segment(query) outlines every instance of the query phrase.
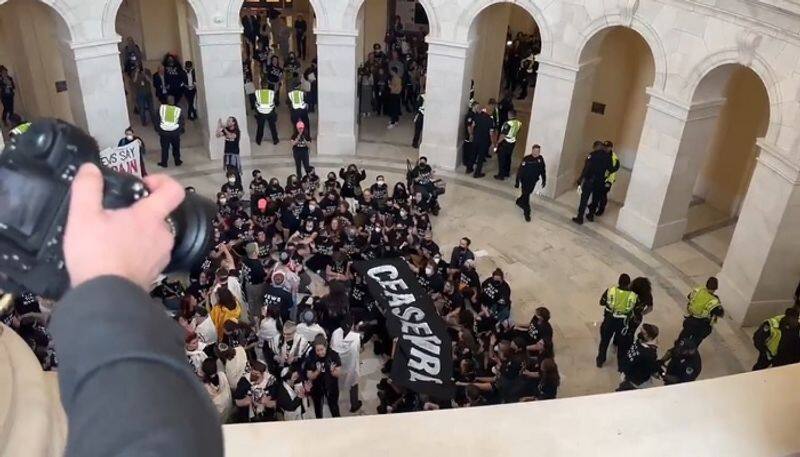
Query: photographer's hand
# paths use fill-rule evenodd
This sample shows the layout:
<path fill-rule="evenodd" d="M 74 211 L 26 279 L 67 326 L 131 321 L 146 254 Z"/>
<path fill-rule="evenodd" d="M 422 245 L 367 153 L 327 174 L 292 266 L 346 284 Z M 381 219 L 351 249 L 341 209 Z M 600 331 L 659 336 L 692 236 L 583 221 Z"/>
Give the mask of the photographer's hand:
<path fill-rule="evenodd" d="M 65 260 L 73 288 L 97 277 L 111 275 L 125 278 L 146 289 L 169 262 L 174 239 L 164 219 L 182 202 L 185 195 L 183 187 L 173 179 L 163 175 L 149 176 L 143 179 L 150 190 L 150 196 L 126 209 L 107 210 L 102 207 L 104 181 L 99 169 L 95 165 L 85 164 L 80 168 L 72 186 L 70 208 L 64 241 Z"/>

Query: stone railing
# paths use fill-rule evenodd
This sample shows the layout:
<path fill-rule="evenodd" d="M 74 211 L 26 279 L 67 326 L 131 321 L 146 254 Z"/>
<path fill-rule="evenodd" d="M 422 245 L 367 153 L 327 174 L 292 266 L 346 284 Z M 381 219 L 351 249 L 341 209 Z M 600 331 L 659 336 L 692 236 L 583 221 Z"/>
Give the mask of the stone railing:
<path fill-rule="evenodd" d="M 260 424 L 225 425 L 224 430 L 226 457 L 261 455 L 292 456 L 406 456 L 627 455 L 682 455 L 775 456 L 796 455 L 800 449 L 800 391 L 797 387 L 800 365 L 786 367 L 640 391 L 589 396 L 531 403 L 403 414 Z M 0 409 L 0 456 L 53 457 L 62 454 L 66 435 L 66 422 L 57 397 L 56 379 L 41 370 L 34 356 L 13 331 L 0 327 Z"/>

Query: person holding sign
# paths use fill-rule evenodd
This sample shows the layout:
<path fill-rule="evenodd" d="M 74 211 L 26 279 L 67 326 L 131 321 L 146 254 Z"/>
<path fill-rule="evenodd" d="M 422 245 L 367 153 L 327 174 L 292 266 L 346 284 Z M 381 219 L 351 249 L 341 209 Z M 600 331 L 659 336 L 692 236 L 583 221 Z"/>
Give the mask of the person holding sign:
<path fill-rule="evenodd" d="M 173 101 L 173 97 L 167 97 L 167 102 L 161 105 L 158 113 L 158 117 L 154 123 L 156 132 L 159 134 L 161 146 L 161 161 L 157 164 L 165 169 L 168 165 L 169 152 L 171 148 L 174 161 L 176 166 L 181 166 L 183 162 L 180 157 L 180 138 L 185 130 L 185 123 L 181 108 L 175 105 Z"/>
<path fill-rule="evenodd" d="M 144 158 L 146 151 L 145 145 L 143 141 L 139 136 L 135 135 L 134 131 L 132 127 L 128 127 L 125 131 L 125 136 L 119 140 L 118 147 L 123 147 L 133 143 L 138 142 L 139 146 L 139 160 L 140 164 L 141 176 L 143 177 L 148 176 L 145 167 L 145 162 Z"/>

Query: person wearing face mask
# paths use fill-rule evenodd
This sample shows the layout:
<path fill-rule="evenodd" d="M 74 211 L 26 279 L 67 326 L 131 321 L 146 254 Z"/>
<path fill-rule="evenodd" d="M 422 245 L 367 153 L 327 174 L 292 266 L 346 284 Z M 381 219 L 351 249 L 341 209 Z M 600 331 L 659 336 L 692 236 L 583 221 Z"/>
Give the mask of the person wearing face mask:
<path fill-rule="evenodd" d="M 341 193 L 343 198 L 355 199 L 361 196 L 362 193 L 361 182 L 366 179 L 366 174 L 365 170 L 359 171 L 355 164 L 349 164 L 347 169 L 341 168 L 339 172 L 339 177 L 344 180 Z"/>
<path fill-rule="evenodd" d="M 266 197 L 267 193 L 267 189 L 268 183 L 263 178 L 260 170 L 256 169 L 252 173 L 253 180 L 251 182 L 249 186 L 251 205 L 252 208 L 256 204 L 260 198 Z"/>
<path fill-rule="evenodd" d="M 323 186 L 322 192 L 327 194 L 333 191 L 337 193 L 337 194 L 341 193 L 342 188 L 340 184 L 337 179 L 336 173 L 330 171 L 327 175 L 326 179 L 323 183 L 322 188 Z"/>
<path fill-rule="evenodd" d="M 396 203 L 403 203 L 408 200 L 409 196 L 407 189 L 404 183 L 398 182 L 394 186 L 391 198 Z"/>
<path fill-rule="evenodd" d="M 386 184 L 385 179 L 383 175 L 378 175 L 375 183 L 371 185 L 370 190 L 374 199 L 378 201 L 383 205 L 388 198 L 388 187 Z"/>
<path fill-rule="evenodd" d="M 322 211 L 324 216 L 326 220 L 330 220 L 330 216 L 334 214 L 339 204 L 338 194 L 334 191 L 326 193 L 319 203 L 319 206 Z"/>
<path fill-rule="evenodd" d="M 195 100 L 197 92 L 196 85 L 197 81 L 196 74 L 192 61 L 186 61 L 183 74 L 184 78 L 184 95 L 186 96 L 188 108 L 187 109 L 187 118 L 190 120 L 197 120 L 197 111 L 195 105 Z"/>
<path fill-rule="evenodd" d="M 659 330 L 657 326 L 645 323 L 641 325 L 641 330 L 637 336 L 636 340 L 626 353 L 623 360 L 623 380 L 616 391 L 640 389 L 651 387 L 653 386 L 652 377 L 660 375 L 660 369 L 657 352 L 658 351 L 657 340 Z"/>
<path fill-rule="evenodd" d="M 272 177 L 269 182 L 266 189 L 266 196 L 272 201 L 280 201 L 283 199 L 285 192 L 283 188 L 279 183 L 279 179 Z"/>
<path fill-rule="evenodd" d="M 243 189 L 241 184 L 237 182 L 236 175 L 232 172 L 227 173 L 227 181 L 221 188 L 221 192 L 227 196 L 228 200 L 232 202 L 237 201 L 242 198 L 243 194 Z"/>
<path fill-rule="evenodd" d="M 299 119 L 296 124 L 296 130 L 291 139 L 292 150 L 296 171 L 296 176 L 302 177 L 301 164 L 307 175 L 312 169 L 309 162 L 309 143 L 312 141 L 306 129 L 306 124 Z"/>
<path fill-rule="evenodd" d="M 437 255 L 441 257 L 440 253 L 440 249 L 437 243 L 433 240 L 432 233 L 429 229 L 423 233 L 423 238 L 420 242 L 420 247 L 422 254 L 429 258 L 431 258 Z"/>
<path fill-rule="evenodd" d="M 319 176 L 315 172 L 315 167 L 310 166 L 306 174 L 302 177 L 301 182 L 306 195 L 311 196 L 315 195 L 320 186 L 320 180 Z"/>
<path fill-rule="evenodd" d="M 443 291 L 445 281 L 441 274 L 439 274 L 433 261 L 426 261 L 423 267 L 419 271 L 418 278 L 417 278 L 421 286 L 425 288 L 430 295 L 439 294 Z"/>
<path fill-rule="evenodd" d="M 128 127 L 125 131 L 125 136 L 119 140 L 118 147 L 122 147 L 135 142 L 139 142 L 140 160 L 140 166 L 142 177 L 147 176 L 144 157 L 145 159 L 146 150 L 145 145 L 143 141 L 139 136 L 135 135 L 134 131 L 132 127 Z"/>
<path fill-rule="evenodd" d="M 510 318 L 511 296 L 510 285 L 505 281 L 503 271 L 498 268 L 493 273 L 491 277 L 484 280 L 481 286 L 481 295 L 482 301 L 490 310 L 494 319 L 498 322 L 502 322 Z"/>
<path fill-rule="evenodd" d="M 306 202 L 303 209 L 300 214 L 300 219 L 307 222 L 310 221 L 314 223 L 316 227 L 324 222 L 324 215 L 316 200 L 317 199 L 312 198 Z"/>

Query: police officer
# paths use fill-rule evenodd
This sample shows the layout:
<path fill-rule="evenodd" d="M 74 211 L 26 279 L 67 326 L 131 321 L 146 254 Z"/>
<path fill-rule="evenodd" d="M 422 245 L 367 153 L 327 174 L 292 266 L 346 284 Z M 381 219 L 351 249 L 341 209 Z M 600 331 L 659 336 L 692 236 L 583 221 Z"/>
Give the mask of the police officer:
<path fill-rule="evenodd" d="M 590 197 L 595 194 L 598 195 L 604 191 L 605 185 L 606 174 L 611 167 L 611 161 L 610 156 L 604 147 L 602 142 L 596 141 L 593 146 L 593 151 L 588 155 L 582 172 L 577 182 L 581 194 L 577 216 L 571 220 L 577 224 L 582 225 L 584 222 L 584 214 L 590 222 L 594 220 L 594 207 L 589 207 L 588 215 L 586 212 Z"/>
<path fill-rule="evenodd" d="M 269 124 L 269 128 L 272 136 L 272 141 L 274 145 L 279 144 L 277 128 L 277 115 L 275 108 L 276 95 L 274 90 L 268 88 L 264 88 L 256 91 L 255 95 L 256 101 L 256 111 L 255 115 L 257 122 L 256 143 L 260 146 L 263 139 L 265 122 Z"/>
<path fill-rule="evenodd" d="M 604 213 L 608 199 L 608 195 L 617 177 L 617 173 L 620 168 L 621 164 L 617 155 L 613 151 L 613 143 L 610 141 L 604 141 L 604 147 L 610 155 L 611 161 L 611 168 L 607 171 L 604 187 L 597 197 L 596 203 L 593 196 L 593 201 L 589 205 L 595 208 L 594 213 L 595 216 L 600 216 Z"/>
<path fill-rule="evenodd" d="M 531 222 L 531 212 L 530 197 L 540 177 L 542 181 L 542 188 L 546 187 L 546 169 L 544 160 L 540 153 L 541 147 L 537 144 L 532 147 L 531 152 L 524 157 L 517 171 L 516 178 L 515 188 L 522 186 L 522 191 L 520 196 L 516 201 L 516 205 L 523 209 L 525 220 Z"/>
<path fill-rule="evenodd" d="M 608 346 L 613 337 L 619 338 L 623 330 L 627 327 L 627 322 L 630 318 L 638 301 L 638 295 L 630 290 L 631 279 L 628 274 L 622 273 L 619 278 L 617 285 L 609 287 L 602 295 L 600 301 L 600 305 L 604 307 L 604 318 L 600 328 L 600 340 L 596 362 L 598 368 L 602 367 L 606 360 Z M 625 354 L 618 354 L 618 363 L 621 363 L 622 357 Z"/>
<path fill-rule="evenodd" d="M 688 296 L 687 312 L 683 324 L 683 328 L 678 338 L 681 339 L 691 337 L 699 347 L 702 342 L 712 331 L 712 326 L 718 318 L 724 316 L 724 312 L 719 299 L 715 293 L 718 288 L 718 280 L 714 277 L 710 277 L 707 281 L 706 286 L 694 288 Z"/>
<path fill-rule="evenodd" d="M 464 119 L 464 127 L 465 129 L 464 140 L 462 144 L 462 163 L 467 169 L 467 173 L 472 173 L 472 169 L 475 159 L 475 150 L 473 138 L 473 131 L 475 124 L 475 117 L 479 111 L 479 105 L 472 100 Z"/>
<path fill-rule="evenodd" d="M 754 372 L 771 366 L 780 366 L 800 362 L 800 323 L 798 319 L 798 307 L 787 308 L 784 315 L 779 315 L 766 320 L 758 329 L 753 336 L 754 345 L 759 352 L 758 359 L 753 367 Z"/>
<path fill-rule="evenodd" d="M 689 382 L 694 381 L 699 375 L 702 369 L 702 362 L 695 342 L 690 339 L 680 339 L 676 342 L 674 347 L 668 351 L 660 361 L 663 368 L 662 378 L 665 385 Z"/>
<path fill-rule="evenodd" d="M 419 148 L 422 132 L 424 122 L 425 104 L 424 94 L 420 94 L 418 98 L 417 105 L 417 111 L 414 117 L 414 136 L 412 142 L 412 148 Z"/>
<path fill-rule="evenodd" d="M 14 113 L 9 116 L 9 120 L 11 128 L 9 133 L 10 137 L 18 136 L 28 131 L 31 126 L 31 122 L 23 120 L 21 116 L 16 113 Z"/>
<path fill-rule="evenodd" d="M 294 86 L 293 90 L 289 92 L 288 96 L 290 103 L 291 123 L 296 126 L 299 121 L 302 121 L 306 129 L 306 134 L 310 139 L 311 135 L 311 131 L 308 113 L 308 106 L 305 101 L 305 94 L 302 90 L 299 84 Z M 295 127 L 295 133 L 297 133 L 297 129 Z"/>
<path fill-rule="evenodd" d="M 184 120 L 181 109 L 173 104 L 172 97 L 168 97 L 167 103 L 161 105 L 158 113 L 158 117 L 154 123 L 155 130 L 159 134 L 162 152 L 161 157 L 161 161 L 157 164 L 161 167 L 167 167 L 170 147 L 174 160 L 176 166 L 181 166 L 183 162 L 180 157 L 180 138 L 184 131 Z"/>
<path fill-rule="evenodd" d="M 508 113 L 508 120 L 502 126 L 500 130 L 500 142 L 497 147 L 498 173 L 494 178 L 500 180 L 504 180 L 510 176 L 511 161 L 514 149 L 516 145 L 517 137 L 522 126 L 522 122 L 516 119 L 516 111 L 512 109 Z"/>
<path fill-rule="evenodd" d="M 482 172 L 483 165 L 493 142 L 492 138 L 494 134 L 494 122 L 486 109 L 481 109 L 474 118 L 474 125 L 472 129 L 472 133 L 474 149 L 474 156 L 472 165 L 467 167 L 467 172 L 473 172 L 473 178 L 481 178 L 486 175 Z"/>

